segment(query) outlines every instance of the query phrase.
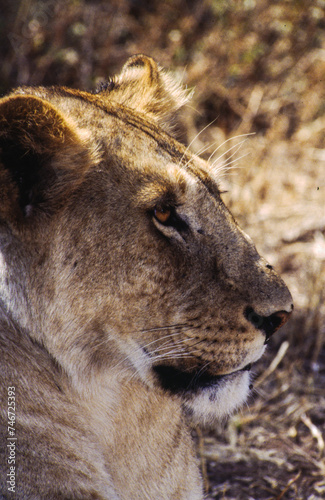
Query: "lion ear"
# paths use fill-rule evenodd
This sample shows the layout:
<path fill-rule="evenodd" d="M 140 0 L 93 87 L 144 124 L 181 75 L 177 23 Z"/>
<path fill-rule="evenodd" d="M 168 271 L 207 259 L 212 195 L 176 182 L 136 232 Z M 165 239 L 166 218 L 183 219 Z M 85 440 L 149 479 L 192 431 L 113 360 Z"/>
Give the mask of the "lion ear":
<path fill-rule="evenodd" d="M 116 76 L 110 81 L 102 86 L 101 91 L 103 97 L 107 97 L 111 100 L 148 115 L 155 120 L 163 127 L 168 129 L 172 127 L 176 111 L 186 103 L 190 97 L 190 93 L 179 85 L 168 72 L 158 66 L 156 62 L 151 58 L 144 55 L 135 55 L 127 60 L 120 74 Z"/>
<path fill-rule="evenodd" d="M 89 158 L 87 150 L 77 132 L 66 120 L 61 113 L 48 102 L 32 95 L 13 95 L 0 100 L 0 216 L 6 220 L 19 220 L 29 218 L 37 212 L 51 212 L 62 200 L 81 178 L 89 163 Z"/>

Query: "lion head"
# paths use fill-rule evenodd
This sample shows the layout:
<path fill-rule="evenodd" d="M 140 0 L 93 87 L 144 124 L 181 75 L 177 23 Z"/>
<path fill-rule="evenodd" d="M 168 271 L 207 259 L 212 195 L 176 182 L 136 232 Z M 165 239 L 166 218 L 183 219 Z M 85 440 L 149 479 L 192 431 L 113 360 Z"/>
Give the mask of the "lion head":
<path fill-rule="evenodd" d="M 164 392 L 179 400 L 187 413 L 196 421 L 209 421 L 227 414 L 243 402 L 249 393 L 251 365 L 259 359 L 269 338 L 288 318 L 293 308 L 291 296 L 285 284 L 270 265 L 259 255 L 252 241 L 240 228 L 223 202 L 218 179 L 210 165 L 174 139 L 170 132 L 173 118 L 178 108 L 186 102 L 187 95 L 150 57 L 136 56 L 128 61 L 120 74 L 105 85 L 95 94 L 64 88 L 21 88 L 0 101 L 0 152 L 1 299 L 8 311 L 36 342 L 41 343 L 73 380 L 86 386 L 88 378 L 114 371 L 123 383 L 131 378 L 150 389 Z"/>

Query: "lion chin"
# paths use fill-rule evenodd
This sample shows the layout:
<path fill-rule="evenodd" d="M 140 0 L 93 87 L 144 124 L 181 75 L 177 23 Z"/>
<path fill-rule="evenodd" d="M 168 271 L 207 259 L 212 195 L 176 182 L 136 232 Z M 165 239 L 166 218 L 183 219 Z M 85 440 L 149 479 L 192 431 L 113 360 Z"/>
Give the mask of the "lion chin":
<path fill-rule="evenodd" d="M 219 381 L 209 386 L 198 389 L 195 394 L 192 393 L 184 395 L 184 399 L 183 406 L 188 416 L 194 424 L 212 427 L 219 421 L 229 416 L 242 406 L 247 399 L 252 387 L 250 383 L 250 374 L 247 372 L 237 372 L 229 375 L 222 376 Z"/>
<path fill-rule="evenodd" d="M 180 372 L 179 370 L 164 366 L 158 366 L 154 368 L 154 372 L 158 375 L 159 382 L 164 389 L 175 395 L 179 396 L 182 402 L 182 406 L 187 416 L 194 425 L 200 425 L 212 427 L 216 422 L 228 417 L 246 401 L 253 386 L 250 382 L 250 377 L 251 363 L 242 369 L 229 374 L 213 376 L 203 374 L 199 372 L 193 373 Z"/>

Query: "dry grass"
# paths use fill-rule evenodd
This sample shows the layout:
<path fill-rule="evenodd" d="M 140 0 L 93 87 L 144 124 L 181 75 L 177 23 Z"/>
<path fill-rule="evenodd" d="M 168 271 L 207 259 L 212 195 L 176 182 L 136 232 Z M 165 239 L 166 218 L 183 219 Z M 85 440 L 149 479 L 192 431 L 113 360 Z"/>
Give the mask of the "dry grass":
<path fill-rule="evenodd" d="M 267 354 L 256 367 L 255 392 L 248 407 L 212 432 L 199 433 L 198 444 L 209 499 L 241 500 L 284 499 L 314 500 L 325 498 L 325 470 L 324 447 L 325 423 L 325 178 L 325 0 L 246 1 L 200 0 L 150 1 L 113 0 L 106 2 L 13 0 L 4 5 L 0 24 L 2 68 L 0 83 L 2 91 L 21 83 L 44 84 L 61 84 L 90 88 L 107 75 L 116 72 L 129 55 L 140 52 L 149 53 L 163 65 L 171 68 L 196 90 L 192 104 L 183 111 L 179 135 L 189 143 L 207 124 L 212 123 L 192 142 L 195 152 L 211 144 L 207 158 L 216 146 L 237 135 L 252 133 L 234 156 L 227 149 L 242 139 L 226 142 L 218 151 L 228 162 L 241 157 L 223 178 L 222 183 L 229 192 L 223 196 L 241 224 L 254 240 L 259 250 L 282 274 L 294 297 L 295 313 L 288 325 L 272 339 Z"/>

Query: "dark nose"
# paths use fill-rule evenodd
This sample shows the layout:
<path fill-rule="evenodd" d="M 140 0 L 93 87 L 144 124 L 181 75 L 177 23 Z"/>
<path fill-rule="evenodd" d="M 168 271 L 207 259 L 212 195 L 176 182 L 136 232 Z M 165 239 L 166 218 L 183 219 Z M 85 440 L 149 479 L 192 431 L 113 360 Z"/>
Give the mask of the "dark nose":
<path fill-rule="evenodd" d="M 281 311 L 276 312 L 266 317 L 260 315 L 256 313 L 252 307 L 247 307 L 245 310 L 245 315 L 246 319 L 252 323 L 256 328 L 264 332 L 266 336 L 265 342 L 266 344 L 273 333 L 274 333 L 282 326 L 286 323 L 290 316 L 292 311 L 291 312 Z"/>

